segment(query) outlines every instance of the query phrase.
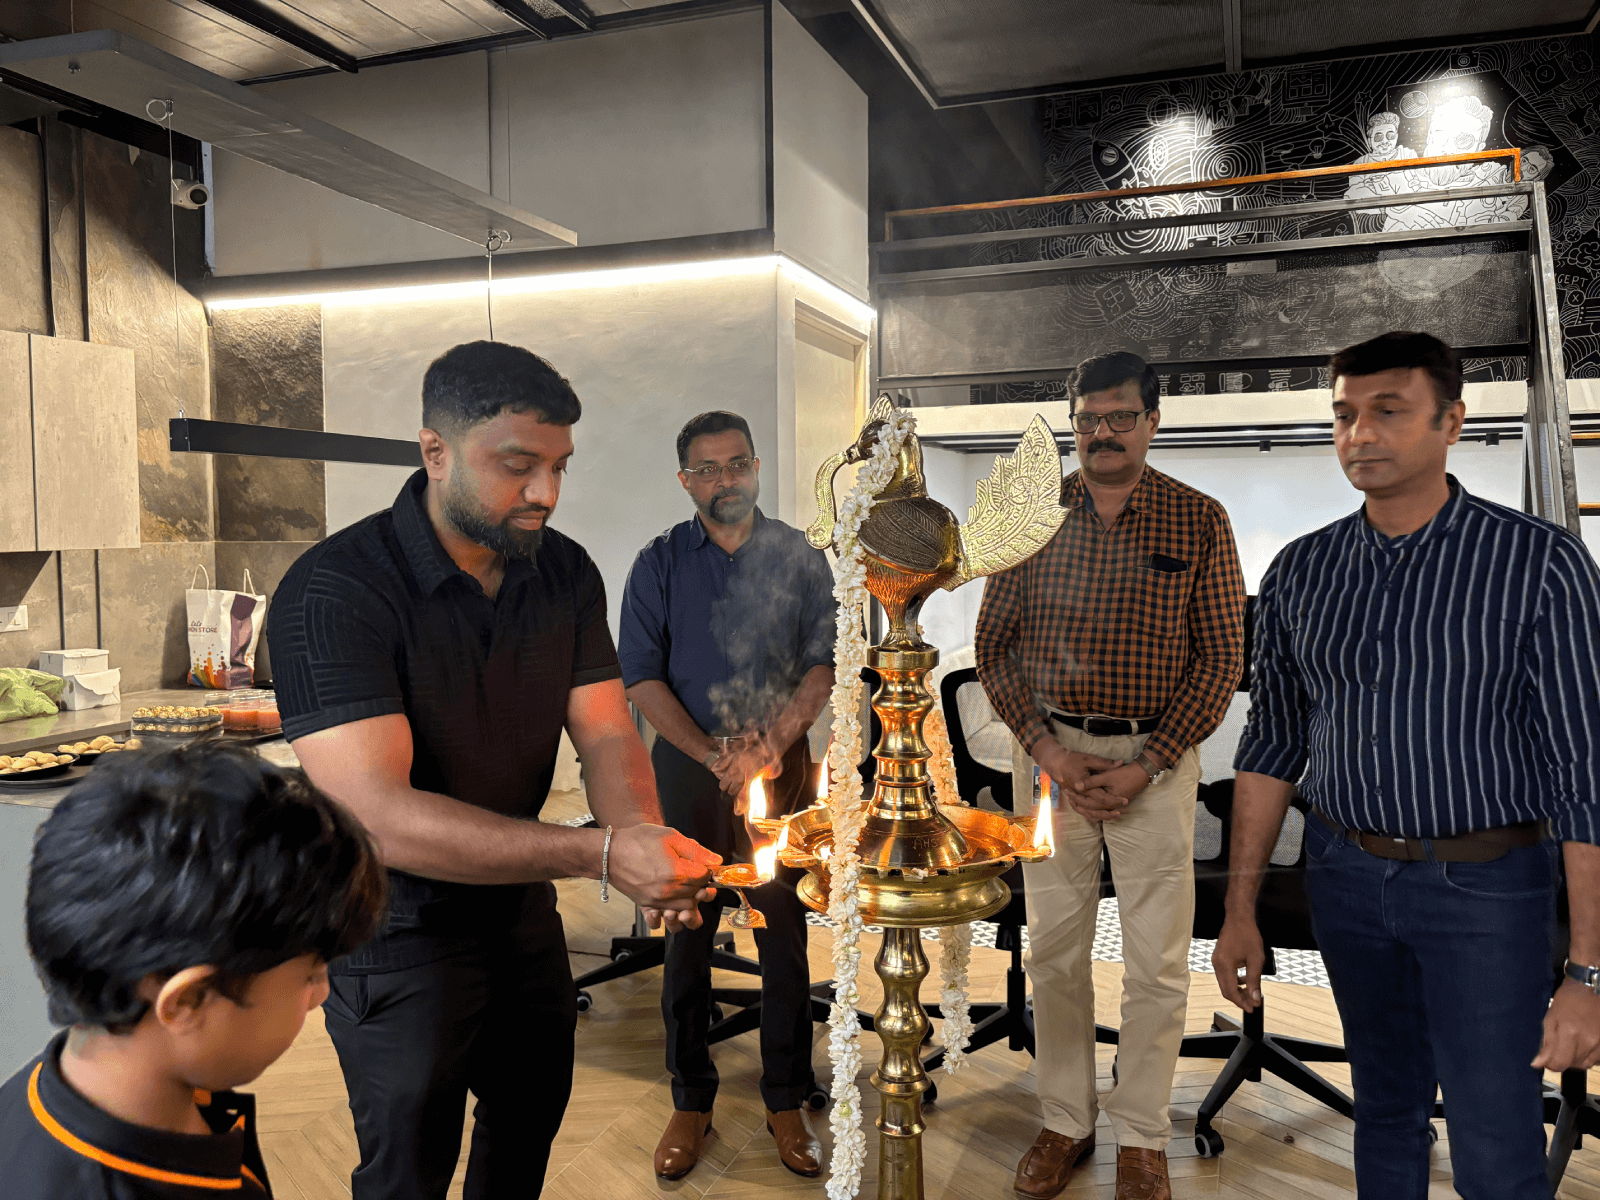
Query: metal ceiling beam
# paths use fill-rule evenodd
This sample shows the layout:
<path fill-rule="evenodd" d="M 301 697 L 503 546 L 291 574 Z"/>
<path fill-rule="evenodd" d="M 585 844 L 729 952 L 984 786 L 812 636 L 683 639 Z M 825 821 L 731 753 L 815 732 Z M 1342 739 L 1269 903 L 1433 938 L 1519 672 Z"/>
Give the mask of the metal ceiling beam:
<path fill-rule="evenodd" d="M 22 77 L 50 89 L 141 118 L 163 116 L 149 106 L 170 105 L 172 130 L 482 246 L 490 229 L 509 232 L 516 250 L 575 245 L 575 233 L 395 152 L 322 121 L 267 94 L 228 80 L 128 35 L 107 29 L 90 32 L 0 45 L 0 72 Z"/>
<path fill-rule="evenodd" d="M 353 73 L 358 70 L 356 58 L 308 31 L 285 20 L 257 0 L 201 0 L 205 5 L 226 14 L 267 35 L 344 72 Z"/>
<path fill-rule="evenodd" d="M 1241 71 L 1243 62 L 1241 0 L 1221 0 L 1222 7 L 1224 55 L 1224 68 L 1227 73 L 1237 73 Z"/>
<path fill-rule="evenodd" d="M 511 18 L 539 40 L 548 40 L 551 35 L 541 15 L 522 0 L 489 0 L 494 7 Z"/>
<path fill-rule="evenodd" d="M 551 4 L 561 10 L 568 18 L 586 32 L 593 29 L 593 17 L 579 0 L 548 0 Z"/>
<path fill-rule="evenodd" d="M 680 2 L 607 14 L 595 14 L 590 17 L 591 29 L 566 33 L 558 30 L 547 36 L 554 38 L 589 36 L 624 30 L 646 28 L 761 9 L 763 0 L 680 0 Z M 546 36 L 525 28 L 522 32 L 494 34 L 455 42 L 419 47 L 360 59 L 360 66 L 369 68 L 523 45 L 546 40 Z M 254 77 L 240 82 L 258 84 L 327 74 L 332 68 L 309 68 L 304 70 Z"/>

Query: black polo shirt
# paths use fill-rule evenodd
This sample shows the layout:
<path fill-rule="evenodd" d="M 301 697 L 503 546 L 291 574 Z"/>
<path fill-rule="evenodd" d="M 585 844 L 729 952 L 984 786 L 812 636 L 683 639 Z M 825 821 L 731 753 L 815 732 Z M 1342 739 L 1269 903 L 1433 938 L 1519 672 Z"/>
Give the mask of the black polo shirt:
<path fill-rule="evenodd" d="M 9 1200 L 194 1200 L 224 1196 L 261 1200 L 271 1195 L 257 1140 L 253 1095 L 235 1093 L 196 1094 L 197 1107 L 213 1134 L 181 1134 L 134 1125 L 99 1109 L 74 1090 L 61 1074 L 59 1064 L 68 1031 L 61 1031 L 44 1051 L 0 1087 L 0 1192 Z"/>
<path fill-rule="evenodd" d="M 286 574 L 269 609 L 268 633 L 285 736 L 292 741 L 314 732 L 381 715 L 405 714 L 414 739 L 411 785 L 512 817 L 537 818 L 550 787 L 571 689 L 620 677 L 600 573 L 581 545 L 548 527 L 534 559 L 509 562 L 494 600 L 446 554 L 424 509 L 425 472 L 416 472 L 391 507 L 333 535 L 303 555 Z M 387 933 L 338 967 L 348 971 L 393 969 L 432 958 L 455 942 L 504 930 L 531 898 L 550 896 L 549 885 L 479 886 L 440 882 L 391 871 L 391 910 Z"/>

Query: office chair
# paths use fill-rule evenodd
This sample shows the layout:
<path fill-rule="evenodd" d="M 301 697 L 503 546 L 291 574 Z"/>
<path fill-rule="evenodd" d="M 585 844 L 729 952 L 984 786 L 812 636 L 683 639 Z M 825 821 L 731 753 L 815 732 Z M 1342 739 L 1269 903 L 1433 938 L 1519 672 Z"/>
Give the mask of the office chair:
<path fill-rule="evenodd" d="M 1265 1032 L 1264 1002 L 1238 1020 L 1221 1012 L 1214 1013 L 1211 1033 L 1185 1036 L 1179 1056 L 1225 1059 L 1226 1064 L 1198 1109 L 1194 1141 L 1200 1157 L 1212 1157 L 1224 1150 L 1224 1141 L 1211 1122 L 1243 1081 L 1260 1082 L 1263 1071 L 1270 1072 L 1302 1092 L 1347 1117 L 1353 1117 L 1353 1100 L 1305 1064 L 1312 1062 L 1347 1062 L 1343 1046 Z M 1297 796 L 1264 873 L 1257 904 L 1257 919 L 1266 951 L 1263 976 L 1277 974 L 1274 949 L 1316 949 L 1304 887 L 1305 855 L 1303 832 L 1308 807 Z M 1229 778 L 1200 786 L 1200 802 L 1220 825 L 1218 854 L 1195 863 L 1196 903 L 1193 937 L 1215 940 L 1222 926 L 1228 882 L 1233 781 Z"/>

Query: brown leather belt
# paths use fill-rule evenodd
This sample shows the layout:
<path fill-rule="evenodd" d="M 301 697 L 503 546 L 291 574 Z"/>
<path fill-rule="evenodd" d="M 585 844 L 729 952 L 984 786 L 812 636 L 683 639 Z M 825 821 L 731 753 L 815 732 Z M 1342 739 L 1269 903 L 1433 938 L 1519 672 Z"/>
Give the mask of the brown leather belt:
<path fill-rule="evenodd" d="M 1548 837 L 1547 822 L 1531 821 L 1446 838 L 1418 839 L 1366 833 L 1344 826 L 1319 810 L 1313 809 L 1311 813 L 1332 831 L 1368 853 L 1380 858 L 1402 861 L 1428 861 L 1430 846 L 1433 859 L 1440 862 L 1459 862 L 1478 863 L 1496 860 L 1512 849 L 1538 845 Z"/>

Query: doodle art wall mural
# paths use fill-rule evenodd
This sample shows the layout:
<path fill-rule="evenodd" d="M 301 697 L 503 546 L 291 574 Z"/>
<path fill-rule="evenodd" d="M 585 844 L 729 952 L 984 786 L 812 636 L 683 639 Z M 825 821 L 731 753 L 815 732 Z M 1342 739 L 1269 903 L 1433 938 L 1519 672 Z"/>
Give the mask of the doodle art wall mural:
<path fill-rule="evenodd" d="M 1185 81 L 1145 84 L 1057 98 L 1045 104 L 1046 169 L 1052 192 L 1066 194 L 1509 147 L 1522 149 L 1524 178 L 1542 179 L 1546 187 L 1569 377 L 1600 377 L 1600 77 L 1596 36 L 1551 39 L 1264 70 Z M 1074 325 L 1086 342 L 1142 348 L 1156 361 L 1303 354 L 1322 337 L 1337 345 L 1368 334 L 1359 306 L 1376 306 L 1379 325 L 1457 321 L 1459 344 L 1492 345 L 1505 332 L 1505 307 L 1527 292 L 1501 288 L 1493 250 L 1481 244 L 1466 251 L 1444 247 L 1355 252 L 1360 283 L 1319 291 L 1311 272 L 1269 265 L 1241 280 L 1241 264 L 1196 264 L 1126 274 L 1083 272 L 1058 303 L 1057 326 Z M 1217 211 L 1217 225 L 1060 238 L 981 249 L 978 260 L 1106 255 L 1254 241 L 1481 223 L 1523 216 L 1521 198 L 1470 199 L 1271 222 L 1245 219 L 1249 209 L 1299 200 L 1471 188 L 1510 179 L 1501 162 L 1483 162 L 1110 202 L 1044 207 L 984 214 L 987 228 Z M 1325 387 L 1325 368 L 1271 365 L 1239 371 L 1168 371 L 1162 381 L 1170 394 Z M 1061 383 L 975 388 L 975 400 L 1017 400 L 1055 395 Z M 1481 358 L 1468 361 L 1468 379 L 1524 378 L 1521 359 Z"/>

